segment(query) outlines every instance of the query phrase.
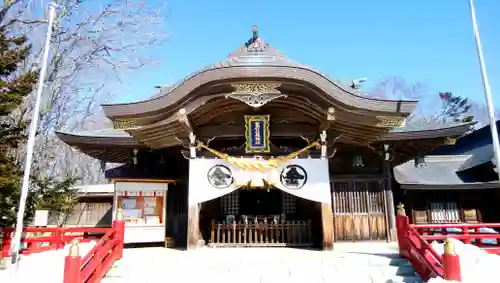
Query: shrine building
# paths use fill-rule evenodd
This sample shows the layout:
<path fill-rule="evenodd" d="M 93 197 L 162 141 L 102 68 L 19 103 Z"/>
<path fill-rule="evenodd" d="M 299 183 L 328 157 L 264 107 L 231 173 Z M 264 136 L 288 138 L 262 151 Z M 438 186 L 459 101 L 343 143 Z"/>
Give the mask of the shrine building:
<path fill-rule="evenodd" d="M 298 246 L 332 249 L 335 241 L 395 240 L 395 205 L 401 201 L 407 201 L 393 176 L 395 167 L 419 159 L 444 144 L 451 144 L 471 129 L 471 123 L 433 126 L 406 124 L 406 119 L 416 107 L 417 101 L 373 99 L 356 89 L 356 85 L 344 85 L 330 77 L 289 58 L 259 37 L 255 26 L 249 40 L 223 60 L 191 74 L 176 84 L 162 89 L 159 94 L 147 100 L 130 103 L 101 105 L 105 114 L 113 123 L 112 129 L 73 133 L 57 132 L 58 137 L 68 145 L 103 162 L 123 164 L 106 172 L 106 178 L 114 185 L 113 211 L 122 207 L 126 221 L 125 241 L 131 243 L 168 241 L 189 248 L 202 246 Z"/>

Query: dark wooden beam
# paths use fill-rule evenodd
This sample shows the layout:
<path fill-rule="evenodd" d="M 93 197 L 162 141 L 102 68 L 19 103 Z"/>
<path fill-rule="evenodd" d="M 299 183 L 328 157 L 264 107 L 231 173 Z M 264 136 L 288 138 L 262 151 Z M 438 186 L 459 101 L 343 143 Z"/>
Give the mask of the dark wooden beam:
<path fill-rule="evenodd" d="M 306 123 L 280 124 L 280 123 L 270 123 L 271 137 L 284 137 L 317 136 L 319 133 L 317 127 Z M 200 138 L 210 138 L 215 136 L 219 138 L 245 137 L 245 125 L 230 124 L 228 125 L 209 125 L 197 127 L 196 130 L 197 136 Z"/>
<path fill-rule="evenodd" d="M 320 130 L 319 126 L 306 123 L 299 122 L 295 123 L 270 123 L 271 132 L 271 136 L 275 138 L 286 137 L 306 137 L 310 139 L 318 137 Z M 218 125 L 208 125 L 200 126 L 196 128 L 197 137 L 201 139 L 206 139 L 214 137 L 221 138 L 237 138 L 244 137 L 245 131 L 245 126 L 241 124 L 222 124 Z M 358 130 L 348 129 L 346 126 L 334 125 L 333 128 L 328 130 L 328 139 L 331 140 L 339 136 L 342 136 L 340 140 L 351 143 L 363 144 L 364 145 L 376 140 L 379 135 L 368 130 Z"/>

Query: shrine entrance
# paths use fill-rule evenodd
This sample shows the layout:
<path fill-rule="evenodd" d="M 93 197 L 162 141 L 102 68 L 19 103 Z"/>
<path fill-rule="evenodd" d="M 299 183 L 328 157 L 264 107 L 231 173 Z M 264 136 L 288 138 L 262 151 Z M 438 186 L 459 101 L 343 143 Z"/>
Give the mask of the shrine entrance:
<path fill-rule="evenodd" d="M 283 195 L 282 191 L 276 189 L 268 190 L 261 188 L 257 188 L 255 189 L 243 189 L 239 191 L 239 198 L 240 202 L 239 207 L 239 213 L 242 215 L 281 215 L 283 212 L 283 203 L 282 201 Z"/>
<path fill-rule="evenodd" d="M 313 220 L 320 217 L 318 206 L 314 202 L 299 198 L 278 189 L 253 188 L 251 189 L 240 189 L 204 204 L 200 213 L 204 216 L 200 225 L 205 242 L 211 247 L 263 247 L 280 246 L 309 247 L 319 244 L 320 235 L 314 235 L 314 230 L 321 231 L 321 229 L 314 229 L 318 222 Z"/>

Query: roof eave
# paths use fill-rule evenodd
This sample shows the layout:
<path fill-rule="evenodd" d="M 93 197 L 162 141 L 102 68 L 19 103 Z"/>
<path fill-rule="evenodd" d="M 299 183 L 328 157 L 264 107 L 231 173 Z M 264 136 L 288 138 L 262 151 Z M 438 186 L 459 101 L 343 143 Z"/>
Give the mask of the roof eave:
<path fill-rule="evenodd" d="M 400 188 L 406 190 L 463 190 L 486 189 L 500 189 L 500 182 L 485 182 L 483 183 L 474 183 L 452 184 L 418 184 L 412 183 L 400 184 Z"/>
<path fill-rule="evenodd" d="M 278 66 L 268 65 L 254 66 L 239 65 L 220 68 L 216 68 L 204 70 L 194 75 L 190 76 L 181 83 L 172 88 L 168 93 L 151 99 L 132 103 L 114 104 L 105 104 L 101 105 L 107 117 L 113 120 L 122 117 L 145 116 L 163 109 L 175 106 L 193 91 L 202 85 L 220 80 L 236 80 L 247 79 L 251 77 L 267 78 L 278 77 L 282 79 L 298 80 L 302 80 L 306 83 L 314 82 L 321 89 L 333 88 L 329 91 L 325 91 L 329 96 L 350 107 L 380 112 L 391 112 L 400 114 L 406 116 L 413 112 L 417 105 L 418 101 L 405 101 L 401 100 L 395 101 L 370 98 L 357 93 L 357 91 L 348 89 L 314 70 L 301 67 L 291 66 Z"/>
<path fill-rule="evenodd" d="M 102 145 L 109 146 L 135 147 L 139 147 L 144 146 L 139 143 L 132 137 L 128 137 L 124 136 L 123 137 L 109 136 L 88 136 L 72 134 L 61 132 L 56 131 L 55 133 L 59 139 L 70 146 L 74 147 L 89 146 L 98 146 Z"/>
<path fill-rule="evenodd" d="M 378 141 L 395 141 L 400 140 L 423 139 L 429 139 L 445 137 L 458 137 L 468 132 L 473 124 L 472 123 L 463 124 L 447 128 L 435 129 L 418 131 L 398 132 L 391 132 L 384 135 Z"/>

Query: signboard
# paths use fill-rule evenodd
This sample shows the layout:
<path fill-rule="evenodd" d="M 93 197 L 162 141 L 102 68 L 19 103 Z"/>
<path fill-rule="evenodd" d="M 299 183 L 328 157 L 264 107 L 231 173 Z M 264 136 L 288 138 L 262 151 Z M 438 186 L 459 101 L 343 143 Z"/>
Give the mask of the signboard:
<path fill-rule="evenodd" d="M 134 196 L 138 197 L 140 196 L 145 197 L 164 196 L 166 192 L 167 191 L 137 191 L 131 190 L 133 191 L 118 191 L 117 190 L 116 195 L 121 196 L 125 196 L 129 197 Z"/>
<path fill-rule="evenodd" d="M 35 213 L 33 224 L 35 226 L 46 226 L 48 225 L 48 221 L 49 211 L 47 210 L 36 210 Z"/>
<path fill-rule="evenodd" d="M 246 142 L 245 153 L 270 153 L 270 115 L 245 115 L 245 134 Z"/>

